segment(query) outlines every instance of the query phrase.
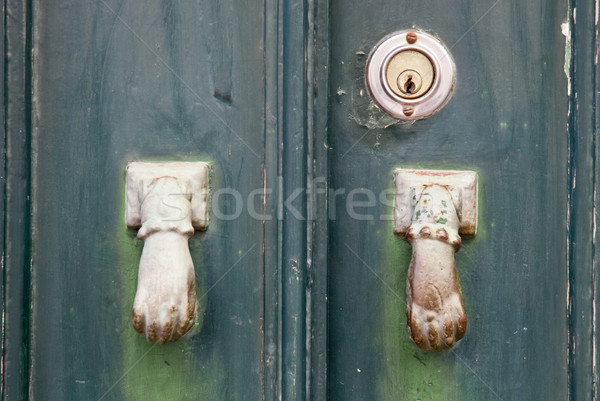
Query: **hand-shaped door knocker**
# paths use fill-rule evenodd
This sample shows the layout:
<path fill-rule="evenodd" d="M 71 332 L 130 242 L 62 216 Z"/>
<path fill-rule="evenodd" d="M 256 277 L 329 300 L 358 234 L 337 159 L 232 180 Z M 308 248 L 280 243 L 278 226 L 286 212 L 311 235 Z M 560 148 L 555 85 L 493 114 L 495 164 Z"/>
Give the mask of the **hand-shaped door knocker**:
<path fill-rule="evenodd" d="M 126 223 L 129 228 L 140 228 L 136 237 L 145 240 L 139 266 L 137 290 L 132 311 L 132 320 L 135 330 L 146 335 L 149 342 L 162 344 L 171 341 L 175 341 L 185 334 L 193 327 L 197 313 L 194 267 L 187 242 L 196 229 L 205 230 L 208 225 L 208 164 L 200 162 L 146 163 L 133 162 L 126 167 Z"/>
<path fill-rule="evenodd" d="M 412 255 L 407 278 L 407 314 L 408 326 L 411 338 L 423 351 L 439 351 L 453 347 L 465 334 L 467 322 L 454 254 L 460 248 L 461 238 L 459 234 L 474 235 L 476 231 L 477 213 L 477 174 L 469 171 L 442 171 L 397 169 L 395 173 L 394 228 L 396 235 L 405 236 L 412 247 Z"/>

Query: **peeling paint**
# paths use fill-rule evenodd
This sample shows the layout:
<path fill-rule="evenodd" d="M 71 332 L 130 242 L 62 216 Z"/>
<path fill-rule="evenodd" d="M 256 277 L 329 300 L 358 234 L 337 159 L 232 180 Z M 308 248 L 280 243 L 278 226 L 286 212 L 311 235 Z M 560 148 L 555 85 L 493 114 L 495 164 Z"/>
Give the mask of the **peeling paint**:
<path fill-rule="evenodd" d="M 596 29 L 596 44 L 598 44 L 598 15 L 600 11 L 600 1 L 598 0 L 597 0 L 593 3 L 595 4 L 594 13 L 594 26 Z M 594 52 L 594 64 L 598 66 L 598 46 L 596 46 L 596 50 Z"/>
<path fill-rule="evenodd" d="M 568 91 L 567 93 L 569 97 L 571 94 L 571 74 L 570 70 L 571 60 L 571 44 L 572 38 L 570 22 L 567 21 L 561 24 L 561 31 L 565 38 L 565 52 L 564 71 L 567 78 L 568 84 Z"/>
<path fill-rule="evenodd" d="M 370 130 L 379 129 L 384 129 L 398 124 L 400 121 L 392 117 L 377 106 L 366 93 L 367 93 L 364 77 L 366 72 L 366 52 L 359 51 L 355 53 L 351 63 L 352 73 L 354 80 L 352 88 L 348 91 L 344 91 L 344 95 L 349 95 L 352 105 L 351 112 L 349 119 L 360 125 L 365 127 Z M 412 125 L 412 122 L 404 122 L 404 124 Z"/>
<path fill-rule="evenodd" d="M 597 301 L 598 297 L 597 290 L 597 278 L 596 276 L 597 268 L 596 264 L 597 262 L 596 258 L 592 258 L 592 271 L 593 291 L 592 314 L 593 318 L 592 331 L 592 361 L 593 377 L 598 378 L 597 367 L 597 346 L 598 342 L 597 335 Z M 593 194 L 593 198 L 594 200 L 592 214 L 592 240 L 593 248 L 596 249 L 597 239 L 596 240 L 598 215 L 597 210 L 597 201 L 598 197 L 597 192 L 597 183 L 594 179 Z M 594 52 L 594 64 L 597 70 L 598 61 L 599 25 L 598 23 L 599 19 L 600 1 L 599 0 L 595 0 L 595 16 L 594 20 L 595 36 L 595 40 L 596 46 Z M 597 399 L 598 393 L 598 381 L 594 379 L 592 393 L 593 399 Z M 594 167 L 596 164 L 596 159 L 594 159 Z"/>

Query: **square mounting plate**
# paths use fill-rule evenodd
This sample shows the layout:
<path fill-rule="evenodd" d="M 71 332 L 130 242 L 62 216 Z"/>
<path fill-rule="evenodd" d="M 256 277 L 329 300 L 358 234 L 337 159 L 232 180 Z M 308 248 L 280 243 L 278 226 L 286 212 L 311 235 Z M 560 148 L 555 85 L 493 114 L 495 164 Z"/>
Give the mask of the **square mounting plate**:
<path fill-rule="evenodd" d="M 460 221 L 459 234 L 464 235 L 475 235 L 477 228 L 478 202 L 478 194 L 477 173 L 472 171 L 434 170 L 404 169 L 396 169 L 394 173 L 395 192 L 394 201 L 394 233 L 399 236 L 404 236 L 411 225 L 414 211 L 414 207 L 418 197 L 426 186 L 435 184 L 447 187 L 452 197 Z"/>
<path fill-rule="evenodd" d="M 126 223 L 129 228 L 139 228 L 141 224 L 140 210 L 143 199 L 139 199 L 143 193 L 143 188 L 148 186 L 153 181 L 162 177 L 173 177 L 182 183 L 191 196 L 192 222 L 193 227 L 198 230 L 206 230 L 209 222 L 208 205 L 209 183 L 209 165 L 204 162 L 132 162 L 127 165 L 126 172 L 126 211 L 125 215 Z"/>

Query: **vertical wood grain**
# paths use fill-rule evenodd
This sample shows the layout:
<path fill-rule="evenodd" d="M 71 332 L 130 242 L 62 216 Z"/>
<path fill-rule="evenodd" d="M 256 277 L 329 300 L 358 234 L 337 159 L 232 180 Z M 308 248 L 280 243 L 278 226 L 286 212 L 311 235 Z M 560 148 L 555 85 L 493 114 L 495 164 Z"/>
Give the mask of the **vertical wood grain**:
<path fill-rule="evenodd" d="M 597 193 L 597 3 L 590 0 L 456 2 L 413 3 L 382 0 L 360 3 L 337 0 L 268 1 L 259 3 L 153 0 L 142 4 L 120 0 L 6 2 L 3 9 L 4 127 L 0 199 L 4 204 L 2 301 L 3 309 L 2 399 L 113 400 L 141 399 L 296 400 L 498 400 L 595 399 L 597 382 Z M 142 244 L 123 222 L 123 167 L 130 160 L 203 160 L 212 163 L 211 190 L 238 190 L 244 202 L 241 216 L 232 220 L 212 217 L 208 232 L 195 234 L 189 243 L 196 268 L 202 325 L 181 342 L 153 347 L 132 330 L 129 316 Z M 425 355 L 409 341 L 405 328 L 404 288 L 410 253 L 409 245 L 392 235 L 389 204 L 383 197 L 358 212 L 373 217 L 362 220 L 349 215 L 346 202 L 351 191 L 371 191 L 377 195 L 392 188 L 391 173 L 397 167 L 476 169 L 480 179 L 479 231 L 456 255 L 469 322 L 467 336 L 454 351 Z M 440 37 L 452 51 L 459 77 L 453 99 L 437 116 L 412 124 L 398 124 L 370 104 L 364 85 L 365 58 L 377 41 L 387 34 L 408 27 L 422 28 Z M 564 69 L 565 43 L 560 24 L 571 21 L 570 97 Z M 222 193 L 215 204 L 221 213 L 235 214 L 237 200 Z M 249 195 L 255 194 L 256 211 L 273 217 L 258 219 L 246 210 Z M 299 189 L 303 190 L 291 205 L 301 213 L 298 217 L 283 203 Z"/>
<path fill-rule="evenodd" d="M 3 111 L 2 190 L 2 250 L 2 374 L 1 395 L 3 400 L 27 400 L 27 386 L 29 347 L 29 314 L 30 224 L 30 124 L 31 88 L 30 84 L 31 44 L 30 28 L 31 18 L 31 4 L 27 1 L 5 1 L 3 5 L 3 41 L 2 46 L 3 64 Z"/>
<path fill-rule="evenodd" d="M 569 15 L 571 49 L 570 61 L 571 94 L 569 104 L 569 170 L 568 183 L 569 205 L 567 225 L 569 250 L 568 259 L 569 297 L 568 308 L 569 330 L 569 400 L 595 400 L 597 396 L 597 368 L 596 364 L 597 334 L 596 328 L 597 284 L 596 226 L 597 156 L 597 123 L 596 118 L 598 30 L 597 21 L 597 2 L 572 0 L 570 4 Z"/>
<path fill-rule="evenodd" d="M 277 162 L 265 155 L 265 124 L 266 107 L 264 91 L 265 73 L 265 9 L 250 3 L 159 0 L 141 3 L 110 0 L 95 2 L 35 1 L 33 169 L 33 234 L 32 277 L 33 301 L 30 394 L 32 399 L 92 400 L 137 399 L 180 399 L 263 400 L 265 391 L 264 358 L 266 320 L 275 306 L 265 298 L 265 274 L 272 275 L 273 267 L 265 265 L 278 249 L 272 243 L 265 245 L 265 222 L 250 215 L 246 202 L 250 195 L 277 184 L 274 176 L 265 177 L 266 164 Z M 183 340 L 163 346 L 149 344 L 131 328 L 130 316 L 142 243 L 123 225 L 123 174 L 126 163 L 133 160 L 199 160 L 211 163 L 212 216 L 207 232 L 196 232 L 189 245 L 196 268 L 201 326 Z M 236 198 L 221 190 L 239 193 L 244 204 L 238 204 Z M 262 211 L 260 196 L 255 196 L 256 212 Z M 243 208 L 240 216 L 235 217 L 237 207 Z"/>

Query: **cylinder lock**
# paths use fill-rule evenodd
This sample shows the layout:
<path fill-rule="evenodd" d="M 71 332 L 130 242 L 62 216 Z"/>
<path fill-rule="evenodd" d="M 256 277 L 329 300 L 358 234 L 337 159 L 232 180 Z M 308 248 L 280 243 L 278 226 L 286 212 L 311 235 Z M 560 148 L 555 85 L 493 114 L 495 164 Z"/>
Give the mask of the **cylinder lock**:
<path fill-rule="evenodd" d="M 442 43 L 436 38 L 424 32 L 408 31 L 401 31 L 385 38 L 377 45 L 371 53 L 368 60 L 366 82 L 371 97 L 377 105 L 393 117 L 405 120 L 415 120 L 424 118 L 436 112 L 444 106 L 450 98 L 455 84 L 455 67 L 451 55 Z"/>
<path fill-rule="evenodd" d="M 429 91 L 434 81 L 435 73 L 434 68 L 430 60 L 423 54 L 417 51 L 407 50 L 395 54 L 389 61 L 385 73 L 386 84 L 390 91 L 394 94 L 406 99 L 415 99 L 421 97 Z"/>

